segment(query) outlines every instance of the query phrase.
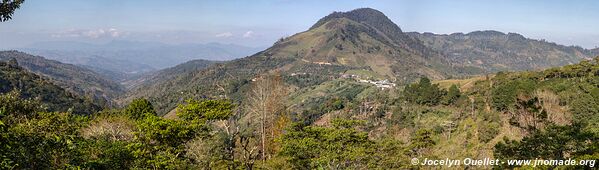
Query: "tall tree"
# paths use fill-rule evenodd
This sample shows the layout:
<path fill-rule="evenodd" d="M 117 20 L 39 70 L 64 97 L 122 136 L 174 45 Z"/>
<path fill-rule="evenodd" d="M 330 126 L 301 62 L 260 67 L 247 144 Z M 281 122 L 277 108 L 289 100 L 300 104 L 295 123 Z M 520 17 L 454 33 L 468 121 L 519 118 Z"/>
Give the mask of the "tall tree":
<path fill-rule="evenodd" d="M 284 116 L 285 108 L 286 89 L 280 75 L 278 74 L 273 74 L 271 75 L 263 75 L 256 78 L 251 89 L 250 94 L 248 108 L 249 114 L 258 119 L 260 128 L 261 148 L 261 157 L 264 161 L 273 151 L 268 148 L 273 140 L 278 130 L 275 127 L 277 121 L 282 116 Z"/>
<path fill-rule="evenodd" d="M 412 84 L 405 87 L 404 92 L 407 101 L 409 102 L 432 106 L 432 105 L 436 105 L 440 102 L 442 97 L 445 95 L 446 91 L 439 88 L 438 84 L 432 84 L 430 79 L 423 77 L 418 83 Z"/>
<path fill-rule="evenodd" d="M 449 105 L 453 104 L 461 97 L 461 93 L 458 87 L 454 84 L 452 85 L 451 85 L 447 93 L 444 97 L 443 103 L 447 105 Z"/>

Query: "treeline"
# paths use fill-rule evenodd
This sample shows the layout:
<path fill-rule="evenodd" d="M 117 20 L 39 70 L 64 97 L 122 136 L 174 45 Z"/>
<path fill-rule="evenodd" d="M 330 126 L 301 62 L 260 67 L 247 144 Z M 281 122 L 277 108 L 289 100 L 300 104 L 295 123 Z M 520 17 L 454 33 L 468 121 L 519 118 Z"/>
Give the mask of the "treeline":
<path fill-rule="evenodd" d="M 426 77 L 422 77 L 418 83 L 412 84 L 405 87 L 403 93 L 406 101 L 422 105 L 432 106 L 441 104 L 448 105 L 454 104 L 460 99 L 464 100 L 464 99 L 457 85 L 453 84 L 447 90 L 439 88 L 439 84 L 432 84 L 430 80 Z"/>

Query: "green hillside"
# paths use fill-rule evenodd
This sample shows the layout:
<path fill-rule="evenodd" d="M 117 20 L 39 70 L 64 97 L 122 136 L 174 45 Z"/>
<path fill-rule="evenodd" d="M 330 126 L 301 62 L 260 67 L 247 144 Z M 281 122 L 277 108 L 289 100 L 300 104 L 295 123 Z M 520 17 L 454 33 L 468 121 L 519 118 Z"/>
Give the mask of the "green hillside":
<path fill-rule="evenodd" d="M 350 11 L 333 13 L 323 18 L 313 25 L 309 30 L 281 40 L 265 51 L 265 55 L 276 56 L 292 56 L 305 62 L 356 67 L 364 67 L 372 70 L 380 75 L 401 81 L 414 79 L 420 76 L 426 76 L 441 79 L 454 72 L 449 68 L 449 64 L 437 53 L 425 47 L 417 41 L 403 33 L 400 28 L 382 13 L 373 9 L 365 8 Z"/>
<path fill-rule="evenodd" d="M 509 70 L 513 71 L 520 70 L 537 70 L 577 63 L 582 60 L 591 58 L 594 56 L 591 51 L 575 46 L 565 46 L 543 40 L 530 39 L 516 33 L 504 33 L 496 31 L 476 31 L 467 34 L 457 33 L 447 35 L 443 35 L 428 33 L 421 33 L 411 32 L 407 34 L 419 40 L 426 46 L 432 49 L 440 52 L 445 56 L 453 63 L 462 63 L 465 65 L 480 68 L 492 73 L 493 72 Z"/>
<path fill-rule="evenodd" d="M 141 85 L 127 94 L 121 101 L 129 101 L 134 98 L 144 97 L 150 99 L 162 115 L 174 108 L 176 103 L 188 98 L 199 98 L 203 97 L 216 98 L 227 96 L 238 102 L 243 101 L 243 96 L 252 79 L 259 75 L 267 73 L 278 73 L 285 77 L 287 82 L 299 88 L 303 88 L 319 84 L 339 77 L 349 70 L 365 70 L 372 76 L 398 83 L 408 83 L 424 76 L 436 79 L 442 79 L 451 76 L 461 76 L 482 72 L 479 70 L 467 69 L 456 64 L 450 64 L 439 54 L 427 48 L 418 41 L 404 34 L 398 26 L 392 22 L 382 13 L 373 9 L 366 8 L 353 10 L 348 12 L 334 13 L 320 20 L 308 30 L 279 40 L 271 47 L 252 56 L 223 63 L 196 72 L 192 71 L 177 75 L 167 81 L 157 81 L 153 84 Z"/>
<path fill-rule="evenodd" d="M 51 60 L 45 59 L 39 56 L 34 56 L 24 53 L 16 51 L 2 51 L 0 54 L 0 60 L 6 61 L 13 58 L 16 59 L 20 66 L 32 72 L 49 78 L 49 80 L 72 93 L 88 98 L 103 106 L 109 106 L 113 105 L 112 100 L 124 92 L 124 88 L 117 83 L 93 71 L 70 64 L 66 64 Z"/>
<path fill-rule="evenodd" d="M 76 114 L 91 114 L 101 109 L 101 107 L 93 103 L 92 102 L 77 95 L 66 91 L 61 87 L 56 85 L 49 79 L 32 73 L 19 66 L 14 59 L 13 61 L 4 62 L 0 61 L 0 94 L 16 91 L 19 97 L 23 99 L 32 99 L 40 101 L 44 106 L 37 106 L 45 109 L 43 110 L 54 111 L 60 111 L 62 112 L 71 111 Z"/>
<path fill-rule="evenodd" d="M 599 131 L 596 118 L 599 114 L 599 58 L 589 61 L 584 61 L 578 64 L 532 72 L 500 72 L 494 76 L 480 77 L 461 80 L 439 81 L 447 86 L 421 82 L 396 90 L 382 90 L 360 85 L 353 81 L 341 80 L 331 81 L 309 89 L 292 93 L 289 100 L 296 114 L 294 118 L 308 123 L 312 127 L 331 126 L 330 121 L 337 119 L 364 120 L 363 126 L 358 126 L 373 139 L 383 139 L 391 137 L 404 143 L 406 148 L 414 147 L 415 137 L 425 133 L 430 140 L 428 146 L 413 150 L 405 154 L 411 157 L 447 158 L 460 159 L 469 158 L 480 159 L 493 157 L 499 159 L 534 159 L 539 157 L 560 159 L 575 158 L 599 159 L 596 148 Z M 587 148 L 582 150 L 552 150 L 552 147 L 566 147 L 562 141 L 579 142 L 575 147 Z M 451 82 L 462 88 L 455 88 L 459 93 L 452 92 Z M 543 148 L 548 152 L 527 152 Z M 556 131 L 566 131 L 562 134 L 554 134 Z M 569 153 L 569 155 L 554 155 L 557 153 Z M 521 140 L 524 144 L 514 143 Z M 560 138 L 557 142 L 551 138 Z M 515 148 L 518 152 L 509 152 Z"/>
<path fill-rule="evenodd" d="M 147 85 L 142 85 L 132 90 L 121 99 L 125 103 L 135 98 L 148 98 L 154 105 L 159 113 L 163 114 L 175 108 L 177 104 L 189 98 L 194 98 L 198 99 L 208 97 L 217 98 L 220 96 L 228 95 L 237 100 L 240 100 L 243 94 L 239 91 L 248 87 L 250 80 L 257 75 L 261 73 L 265 73 L 275 68 L 279 68 L 289 63 L 294 60 L 290 58 L 285 59 L 260 56 L 246 58 L 230 61 L 224 64 L 216 64 L 208 68 L 189 72 L 174 76 L 170 79 Z"/>

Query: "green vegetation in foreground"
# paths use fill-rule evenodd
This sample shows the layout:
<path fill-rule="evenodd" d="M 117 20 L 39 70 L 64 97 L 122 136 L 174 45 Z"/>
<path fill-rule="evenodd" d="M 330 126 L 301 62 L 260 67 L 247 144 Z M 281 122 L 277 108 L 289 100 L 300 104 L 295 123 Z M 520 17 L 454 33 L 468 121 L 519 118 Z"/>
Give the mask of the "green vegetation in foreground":
<path fill-rule="evenodd" d="M 599 160 L 599 127 L 597 120 L 599 113 L 599 58 L 577 64 L 536 72 L 499 73 L 494 77 L 476 81 L 470 89 L 462 92 L 456 84 L 443 89 L 425 77 L 402 89 L 377 89 L 347 80 L 328 81 L 306 91 L 297 90 L 287 102 L 277 93 L 263 93 L 256 89 L 281 89 L 283 82 L 281 76 L 274 76 L 273 83 L 253 84 L 247 97 L 252 99 L 252 104 L 267 103 L 290 103 L 300 102 L 303 106 L 271 105 L 267 107 L 251 106 L 246 103 L 235 104 L 227 100 L 188 100 L 178 105 L 176 118 L 169 119 L 158 117 L 152 103 L 144 99 L 137 99 L 122 109 L 105 110 L 92 115 L 77 115 L 66 112 L 46 112 L 39 100 L 24 98 L 16 91 L 0 95 L 0 165 L 4 169 L 65 169 L 69 168 L 96 169 L 345 169 L 397 169 L 426 168 L 410 164 L 410 158 L 497 159 L 582 159 Z M 586 167 L 542 167 L 581 169 Z M 256 81 L 268 80 L 267 76 Z M 493 167 L 498 168 L 518 168 L 514 167 Z"/>

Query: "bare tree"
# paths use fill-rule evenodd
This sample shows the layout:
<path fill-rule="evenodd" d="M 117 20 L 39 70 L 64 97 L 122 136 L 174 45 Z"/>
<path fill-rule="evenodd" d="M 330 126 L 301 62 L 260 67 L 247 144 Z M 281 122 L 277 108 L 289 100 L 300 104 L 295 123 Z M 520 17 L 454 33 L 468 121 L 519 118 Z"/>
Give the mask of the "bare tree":
<path fill-rule="evenodd" d="M 269 151 L 269 147 L 275 136 L 278 133 L 275 125 L 279 119 L 284 113 L 286 109 L 285 108 L 286 89 L 282 80 L 280 74 L 269 74 L 256 77 L 253 81 L 252 87 L 249 95 L 248 112 L 259 122 L 261 143 L 261 159 L 264 160 L 269 157 L 272 152 L 272 146 Z"/>

